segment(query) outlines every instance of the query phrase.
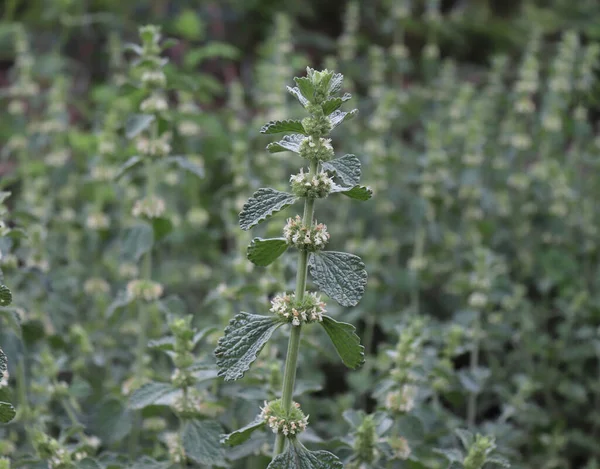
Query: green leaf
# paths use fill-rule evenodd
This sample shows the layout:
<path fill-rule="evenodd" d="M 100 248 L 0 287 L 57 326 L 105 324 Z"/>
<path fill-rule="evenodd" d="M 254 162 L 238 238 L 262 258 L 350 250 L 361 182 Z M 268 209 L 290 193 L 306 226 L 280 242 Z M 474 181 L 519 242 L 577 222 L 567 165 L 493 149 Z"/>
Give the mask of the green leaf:
<path fill-rule="evenodd" d="M 136 155 L 129 158 L 124 164 L 120 166 L 114 177 L 115 181 L 119 179 L 129 171 L 138 165 L 143 161 L 143 157 Z"/>
<path fill-rule="evenodd" d="M 356 333 L 356 329 L 353 325 L 336 321 L 328 316 L 324 316 L 321 324 L 330 338 L 338 354 L 346 366 L 352 369 L 358 369 L 364 362 L 364 348 L 360 343 L 360 339 Z"/>
<path fill-rule="evenodd" d="M 12 302 L 12 294 L 10 290 L 6 285 L 0 284 L 0 307 L 2 307 L 9 306 Z"/>
<path fill-rule="evenodd" d="M 12 404 L 5 402 L 1 402 L 0 400 L 0 423 L 7 423 L 11 421 L 15 416 L 16 415 L 16 411 Z"/>
<path fill-rule="evenodd" d="M 346 186 L 353 186 L 359 184 L 361 173 L 361 164 L 358 158 L 352 154 L 347 154 L 343 156 L 321 164 L 322 165 L 323 170 L 333 172 L 342 182 Z"/>
<path fill-rule="evenodd" d="M 92 458 L 86 457 L 87 458 L 81 460 L 76 463 L 76 469 L 103 469 L 103 467 L 97 460 Z"/>
<path fill-rule="evenodd" d="M 188 8 L 181 11 L 174 21 L 173 27 L 175 32 L 187 39 L 194 40 L 198 40 L 203 38 L 205 31 L 205 25 L 198 12 L 190 8 Z"/>
<path fill-rule="evenodd" d="M 132 413 L 125 407 L 121 401 L 115 398 L 108 398 L 101 403 L 96 409 L 92 417 L 92 421 L 91 430 L 100 438 L 108 444 L 123 440 L 129 433 L 132 427 Z"/>
<path fill-rule="evenodd" d="M 214 353 L 216 357 L 219 370 L 219 375 L 227 381 L 237 380 L 243 377 L 274 332 L 282 323 L 276 317 L 256 315 L 242 312 L 232 319 L 224 332 L 224 336 L 220 338 Z"/>
<path fill-rule="evenodd" d="M 220 435 L 222 432 L 222 428 L 217 422 L 209 420 L 189 420 L 184 423 L 182 434 L 182 443 L 186 454 L 188 458 L 199 464 L 210 466 L 215 465 L 225 465 L 224 454 L 220 444 Z"/>
<path fill-rule="evenodd" d="M 455 432 L 458 437 L 463 445 L 464 448 L 468 450 L 473 444 L 475 440 L 473 433 L 465 429 L 462 429 L 458 428 L 460 429 L 455 429 Z"/>
<path fill-rule="evenodd" d="M 329 84 L 329 90 L 328 90 L 330 95 L 334 95 L 340 91 L 343 83 L 344 76 L 340 73 L 335 73 L 332 77 Z"/>
<path fill-rule="evenodd" d="M 125 233 L 121 248 L 122 258 L 138 262 L 142 256 L 151 250 L 154 242 L 154 234 L 153 229 L 148 223 L 140 223 L 128 229 Z"/>
<path fill-rule="evenodd" d="M 2 349 L 0 347 L 0 379 L 2 379 L 4 375 L 5 372 L 7 372 L 8 366 L 8 361 L 6 356 Z"/>
<path fill-rule="evenodd" d="M 309 104 L 309 100 L 304 97 L 298 87 L 293 87 L 287 86 L 287 91 L 295 97 L 299 101 L 301 105 L 305 107 Z"/>
<path fill-rule="evenodd" d="M 371 188 L 364 186 L 357 185 L 351 188 L 336 185 L 332 189 L 331 193 L 341 193 L 353 199 L 363 201 L 369 200 L 372 196 L 373 192 Z"/>
<path fill-rule="evenodd" d="M 326 451 L 310 451 L 296 440 L 291 440 L 288 449 L 283 453 L 275 457 L 267 467 L 267 469 L 343 469 L 343 463 L 333 454 Z"/>
<path fill-rule="evenodd" d="M 117 310 L 125 307 L 132 303 L 135 300 L 129 296 L 126 292 L 120 292 L 117 296 L 111 303 L 108 307 L 106 311 L 106 317 L 111 318 Z"/>
<path fill-rule="evenodd" d="M 154 459 L 147 456 L 143 456 L 135 461 L 132 465 L 127 468 L 130 469 L 166 469 L 173 466 L 169 461 L 163 461 L 159 462 Z"/>
<path fill-rule="evenodd" d="M 364 264 L 358 256 L 348 253 L 332 251 L 323 251 L 311 254 L 309 265 L 311 274 L 316 285 L 330 297 L 339 303 L 343 306 L 355 306 L 360 300 L 364 292 L 367 281 L 367 273 L 364 268 Z"/>
<path fill-rule="evenodd" d="M 297 120 L 284 120 L 282 121 L 273 121 L 268 123 L 261 128 L 260 132 L 264 134 L 272 134 L 286 132 L 291 132 L 295 133 L 306 134 L 301 122 Z"/>
<path fill-rule="evenodd" d="M 251 436 L 253 432 L 259 429 L 265 425 L 265 421 L 261 418 L 257 417 L 254 421 L 243 427 L 237 430 L 226 435 L 221 435 L 221 443 L 231 446 L 236 446 L 248 440 Z"/>
<path fill-rule="evenodd" d="M 254 238 L 248 248 L 247 253 L 248 259 L 256 265 L 261 266 L 266 266 L 270 264 L 285 252 L 288 247 L 287 242 L 285 238 L 271 238 L 267 239 L 259 238 Z"/>
<path fill-rule="evenodd" d="M 243 230 L 247 230 L 265 220 L 269 217 L 296 202 L 297 197 L 289 193 L 280 191 L 270 188 L 259 188 L 253 195 L 244 206 L 239 216 L 240 220 L 240 226 Z"/>
<path fill-rule="evenodd" d="M 495 455 L 491 455 L 493 456 L 488 456 L 486 459 L 486 463 L 498 465 L 505 468 L 510 468 L 511 466 L 510 462 L 505 458 L 501 456 Z"/>
<path fill-rule="evenodd" d="M 167 405 L 165 398 L 170 397 L 174 394 L 179 392 L 179 390 L 169 383 L 150 382 L 135 390 L 129 398 L 128 407 L 135 410 L 142 409 L 151 405 Z"/>
<path fill-rule="evenodd" d="M 462 463 L 464 456 L 460 450 L 456 449 L 442 449 L 434 448 L 433 451 L 441 455 L 446 458 L 450 462 L 457 462 Z"/>
<path fill-rule="evenodd" d="M 353 118 L 358 114 L 358 109 L 353 110 L 348 112 L 341 111 L 339 110 L 335 111 L 329 116 L 332 127 L 333 130 L 344 122 L 349 120 Z"/>
<path fill-rule="evenodd" d="M 300 134 L 292 134 L 284 136 L 279 142 L 273 142 L 267 145 L 266 149 L 271 153 L 275 153 L 279 152 L 290 151 L 297 153 L 299 152 L 300 144 L 305 138 L 305 136 Z"/>
<path fill-rule="evenodd" d="M 300 91 L 303 96 L 309 101 L 310 101 L 314 98 L 314 94 L 315 90 L 313 85 L 311 79 L 307 77 L 295 77 L 294 80 Z"/>
<path fill-rule="evenodd" d="M 173 228 L 173 224 L 170 218 L 160 217 L 158 218 L 153 218 L 149 221 L 151 221 L 154 239 L 155 241 L 159 241 L 165 237 L 172 232 Z"/>
<path fill-rule="evenodd" d="M 131 139 L 135 137 L 145 130 L 149 128 L 150 124 L 155 121 L 155 116 L 147 114 L 135 114 L 128 117 L 125 126 L 125 131 L 127 139 Z"/>
<path fill-rule="evenodd" d="M 181 169 L 190 173 L 200 178 L 204 178 L 205 175 L 204 168 L 194 163 L 187 158 L 182 156 L 173 156 L 165 158 L 166 163 L 172 163 L 176 165 Z"/>
<path fill-rule="evenodd" d="M 351 99 L 351 96 L 348 92 L 341 97 L 332 97 L 323 102 L 321 106 L 323 111 L 326 116 L 337 110 L 347 100 Z"/>
<path fill-rule="evenodd" d="M 175 342 L 175 337 L 171 336 L 165 337 L 159 339 L 151 340 L 147 343 L 148 348 L 156 350 L 166 351 L 170 351 L 174 350 Z"/>

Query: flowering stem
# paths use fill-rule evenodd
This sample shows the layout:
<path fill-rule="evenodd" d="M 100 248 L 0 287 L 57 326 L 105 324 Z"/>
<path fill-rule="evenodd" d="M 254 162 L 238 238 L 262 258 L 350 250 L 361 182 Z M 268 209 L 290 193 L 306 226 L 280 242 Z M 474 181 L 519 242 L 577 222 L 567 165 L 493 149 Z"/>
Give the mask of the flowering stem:
<path fill-rule="evenodd" d="M 301 326 L 292 326 L 286 359 L 283 382 L 282 399 L 283 408 L 290 410 L 292 406 L 293 393 L 296 375 L 297 364 L 301 334 Z M 308 258 L 309 252 L 306 250 L 301 250 L 299 254 L 298 268 L 297 272 L 295 297 L 297 301 L 301 301 L 304 297 L 306 288 L 307 276 Z M 305 203 L 303 217 L 303 225 L 312 227 L 314 212 L 314 205 L 315 199 L 311 198 L 306 198 Z M 278 432 L 273 454 L 274 457 L 283 452 L 285 445 L 285 436 Z M 309 173 L 310 177 L 315 176 L 318 168 L 318 161 L 311 161 Z"/>

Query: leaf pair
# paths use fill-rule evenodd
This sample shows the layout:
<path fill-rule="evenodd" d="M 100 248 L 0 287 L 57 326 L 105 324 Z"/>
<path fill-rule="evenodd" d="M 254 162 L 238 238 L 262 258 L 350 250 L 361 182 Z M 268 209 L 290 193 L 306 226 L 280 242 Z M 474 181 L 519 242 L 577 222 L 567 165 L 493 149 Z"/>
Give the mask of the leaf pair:
<path fill-rule="evenodd" d="M 273 334 L 284 323 L 278 317 L 262 316 L 243 312 L 233 317 L 225 331 L 225 335 L 219 339 L 215 354 L 219 371 L 218 375 L 229 381 L 237 380 L 243 377 Z M 356 335 L 354 326 L 336 321 L 325 315 L 321 324 L 330 338 L 338 354 L 346 366 L 353 369 L 357 368 L 364 363 L 364 347 L 360 345 L 360 338 Z"/>

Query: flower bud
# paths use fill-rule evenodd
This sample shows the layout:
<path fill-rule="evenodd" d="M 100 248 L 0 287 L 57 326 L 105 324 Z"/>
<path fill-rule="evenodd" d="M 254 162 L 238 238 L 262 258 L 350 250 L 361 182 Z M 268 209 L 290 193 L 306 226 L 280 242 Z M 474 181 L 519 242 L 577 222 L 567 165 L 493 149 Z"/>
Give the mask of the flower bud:
<path fill-rule="evenodd" d="M 289 295 L 284 293 L 276 296 L 271 302 L 272 306 L 270 311 L 292 323 L 293 326 L 299 326 L 304 323 L 321 322 L 323 318 L 323 314 L 326 312 L 325 305 L 318 294 L 313 292 L 304 296 L 302 300 L 297 301 L 294 294 Z"/>
<path fill-rule="evenodd" d="M 308 417 L 303 414 L 298 403 L 293 402 L 291 410 L 284 409 L 281 398 L 270 402 L 265 401 L 264 405 L 261 409 L 260 418 L 262 418 L 272 430 L 275 433 L 283 434 L 285 436 L 296 435 L 305 430 L 308 424 Z"/>
<path fill-rule="evenodd" d="M 322 172 L 316 175 L 311 177 L 309 173 L 304 173 L 303 167 L 299 173 L 291 176 L 290 180 L 292 188 L 292 192 L 298 197 L 302 197 L 314 199 L 317 198 L 325 198 L 330 192 L 333 185 L 333 180 L 328 176 L 326 172 Z"/>
<path fill-rule="evenodd" d="M 323 249 L 328 242 L 330 237 L 325 224 L 316 224 L 315 226 L 309 227 L 303 225 L 301 217 L 298 215 L 294 218 L 289 218 L 284 228 L 284 236 L 288 244 L 296 247 L 301 250 L 306 250 L 312 252 Z"/>

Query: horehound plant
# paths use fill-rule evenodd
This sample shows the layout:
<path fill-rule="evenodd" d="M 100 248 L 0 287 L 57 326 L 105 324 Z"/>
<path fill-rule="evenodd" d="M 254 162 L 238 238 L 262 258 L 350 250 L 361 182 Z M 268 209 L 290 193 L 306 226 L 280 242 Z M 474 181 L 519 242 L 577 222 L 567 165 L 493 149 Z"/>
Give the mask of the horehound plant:
<path fill-rule="evenodd" d="M 223 442 L 230 445 L 239 444 L 248 439 L 256 429 L 267 426 L 277 435 L 270 468 L 310 468 L 341 467 L 341 462 L 328 451 L 309 451 L 298 441 L 298 436 L 307 426 L 308 418 L 293 399 L 301 333 L 309 324 L 316 323 L 324 328 L 345 365 L 356 370 L 364 361 L 364 350 L 352 325 L 339 322 L 326 315 L 325 303 L 317 292 L 307 292 L 307 275 L 309 270 L 316 287 L 343 306 L 356 306 L 363 295 L 368 276 L 359 257 L 348 253 L 324 250 L 330 238 L 326 225 L 314 221 L 315 201 L 339 192 L 357 200 L 368 200 L 372 195 L 370 189 L 359 185 L 360 163 L 357 157 L 351 154 L 336 158 L 328 136 L 333 129 L 356 115 L 357 111 L 344 112 L 338 109 L 351 95 L 337 96 L 342 86 L 343 76 L 327 70 L 319 71 L 308 68 L 306 77 L 295 78 L 296 86 L 287 90 L 298 99 L 310 116 L 300 120 L 273 121 L 262 127 L 261 132 L 267 134 L 290 132 L 281 141 L 269 144 L 266 149 L 272 153 L 291 151 L 308 161 L 309 168 L 290 177 L 292 193 L 266 188 L 258 189 L 245 205 L 240 215 L 240 227 L 245 230 L 252 228 L 281 210 L 299 201 L 304 200 L 304 214 L 288 218 L 281 237 L 268 239 L 254 238 L 248 248 L 248 260 L 259 266 L 268 266 L 292 246 L 299 251 L 295 292 L 276 295 L 271 302 L 271 316 L 241 313 L 231 320 L 215 351 L 220 376 L 229 381 L 242 378 L 275 331 L 283 325 L 288 325 L 290 332 L 281 397 L 265 404 L 256 420 L 247 426 L 224 436 Z"/>

